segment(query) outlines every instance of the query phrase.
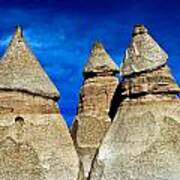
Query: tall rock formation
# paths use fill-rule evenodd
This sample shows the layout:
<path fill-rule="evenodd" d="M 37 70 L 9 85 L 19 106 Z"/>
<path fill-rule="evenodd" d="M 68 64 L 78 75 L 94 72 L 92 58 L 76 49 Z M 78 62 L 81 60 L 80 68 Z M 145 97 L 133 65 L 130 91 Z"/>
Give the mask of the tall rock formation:
<path fill-rule="evenodd" d="M 86 178 L 88 176 L 92 161 L 102 139 L 110 124 L 111 124 L 111 120 L 108 113 L 110 108 L 112 98 L 118 84 L 118 80 L 116 74 L 120 71 L 116 65 L 112 60 L 105 50 L 101 43 L 96 42 L 93 47 L 88 61 L 85 66 L 83 74 L 84 74 L 84 82 L 80 93 L 80 97 L 77 115 L 73 124 L 72 129 L 72 136 L 74 140 L 80 159 L 82 163 L 82 169 L 84 169 L 84 174 Z"/>
<path fill-rule="evenodd" d="M 120 106 L 113 122 L 103 141 L 95 160 L 91 171 L 90 180 L 142 180 L 176 180 L 180 179 L 180 101 L 177 97 L 177 95 L 180 91 L 179 87 L 172 76 L 167 64 L 167 55 L 153 39 L 149 34 L 147 29 L 142 25 L 136 25 L 134 29 L 132 40 L 130 45 L 126 52 L 126 54 L 121 69 L 123 77 L 121 84 L 121 92 L 119 91 L 121 98 Z"/>
<path fill-rule="evenodd" d="M 46 74 L 24 40 L 21 28 L 18 26 L 7 50 L 0 63 L 0 146 L 0 179 L 5 180 L 76 180 L 78 175 L 79 162 L 72 140 L 62 117 L 59 113 L 57 104 L 57 100 L 59 97 L 59 93 Z"/>

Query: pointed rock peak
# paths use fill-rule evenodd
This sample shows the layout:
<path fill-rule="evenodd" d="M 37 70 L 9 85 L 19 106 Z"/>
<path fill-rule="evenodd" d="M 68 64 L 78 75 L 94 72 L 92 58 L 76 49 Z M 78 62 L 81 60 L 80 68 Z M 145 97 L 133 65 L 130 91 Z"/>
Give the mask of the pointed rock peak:
<path fill-rule="evenodd" d="M 8 54 L 9 50 L 10 52 L 13 47 L 14 50 L 18 48 L 20 52 L 21 51 L 24 49 L 22 47 L 26 46 L 26 45 L 23 35 L 23 30 L 22 26 L 18 25 L 14 28 L 16 29 L 14 35 L 13 35 L 8 47 L 7 51 L 6 51 L 5 55 Z"/>
<path fill-rule="evenodd" d="M 127 48 L 123 62 L 121 66 L 121 73 L 125 76 L 130 75 L 134 73 L 139 73 L 145 71 L 157 69 L 159 67 L 167 63 L 168 56 L 166 53 L 158 44 L 149 34 L 147 28 L 143 25 L 135 25 L 132 35 L 132 40 L 128 48 Z"/>
<path fill-rule="evenodd" d="M 11 46 L 13 43 L 13 47 L 14 46 L 19 43 L 24 41 L 23 36 L 23 30 L 21 26 L 19 25 L 17 25 L 16 28 L 15 32 L 11 41 L 10 44 Z"/>
<path fill-rule="evenodd" d="M 22 38 L 23 36 L 23 31 L 21 26 L 19 25 L 16 26 L 16 31 L 14 36 L 17 37 L 18 37 Z"/>
<path fill-rule="evenodd" d="M 113 74 L 114 73 L 118 73 L 119 71 L 118 67 L 114 62 L 107 52 L 106 51 L 101 42 L 97 41 L 93 44 L 92 48 L 88 61 L 84 68 L 84 74 L 89 73 L 99 74 L 104 73 L 102 74 L 108 73 L 109 75 L 109 73 Z"/>
<path fill-rule="evenodd" d="M 19 91 L 28 92 L 32 94 L 43 96 L 48 98 L 57 99 L 59 96 L 59 92 L 48 77 L 48 76 L 45 72 L 27 44 L 23 37 L 22 28 L 19 26 L 17 26 L 16 31 L 3 57 L 0 64 L 0 89 L 14 90 Z"/>
<path fill-rule="evenodd" d="M 133 35 L 134 36 L 139 34 L 143 34 L 148 33 L 148 29 L 142 24 L 137 24 L 134 26 Z"/>
<path fill-rule="evenodd" d="M 100 51 L 104 51 L 104 49 L 103 44 L 99 41 L 95 41 L 92 47 L 92 49 L 91 53 L 98 53 Z"/>

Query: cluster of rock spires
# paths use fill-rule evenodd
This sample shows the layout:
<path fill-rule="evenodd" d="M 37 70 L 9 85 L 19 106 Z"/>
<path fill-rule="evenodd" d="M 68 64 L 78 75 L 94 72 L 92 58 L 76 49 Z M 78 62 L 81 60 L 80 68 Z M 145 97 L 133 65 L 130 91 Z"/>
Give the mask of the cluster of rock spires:
<path fill-rule="evenodd" d="M 126 51 L 120 70 L 108 54 L 101 43 L 97 42 L 93 45 L 91 53 L 83 72 L 84 81 L 80 91 L 79 106 L 71 130 L 69 131 L 61 115 L 57 106 L 57 101 L 59 97 L 59 93 L 46 74 L 26 43 L 23 37 L 22 29 L 18 26 L 8 48 L 0 63 L 0 98 L 1 102 L 0 109 L 0 179 L 5 180 L 114 180 L 180 180 L 180 101 L 176 95 L 180 93 L 180 89 L 175 81 L 167 64 L 168 56 L 149 34 L 147 29 L 142 25 L 136 25 L 133 30 L 131 43 Z M 117 79 L 120 71 L 121 79 Z"/>

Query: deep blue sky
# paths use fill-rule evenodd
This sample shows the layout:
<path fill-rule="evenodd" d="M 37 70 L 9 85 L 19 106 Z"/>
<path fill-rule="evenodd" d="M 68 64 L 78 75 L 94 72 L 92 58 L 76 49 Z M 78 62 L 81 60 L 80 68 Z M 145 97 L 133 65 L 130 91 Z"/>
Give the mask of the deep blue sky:
<path fill-rule="evenodd" d="M 61 93 L 61 97 L 59 103 L 62 113 L 69 125 L 75 115 L 78 99 L 79 89 L 82 83 L 82 73 L 83 67 L 87 60 L 90 48 L 94 40 L 101 40 L 108 51 L 117 64 L 119 65 L 122 60 L 123 54 L 129 42 L 133 25 L 137 23 L 143 23 L 149 28 L 152 35 L 169 54 L 169 64 L 178 83 L 180 83 L 180 0 L 124 0 L 126 1 L 118 0 L 61 0 L 57 1 L 53 0 L 0 0 L 0 53 L 2 55 L 12 35 L 15 25 L 19 24 L 23 25 L 25 37 L 33 51 Z"/>

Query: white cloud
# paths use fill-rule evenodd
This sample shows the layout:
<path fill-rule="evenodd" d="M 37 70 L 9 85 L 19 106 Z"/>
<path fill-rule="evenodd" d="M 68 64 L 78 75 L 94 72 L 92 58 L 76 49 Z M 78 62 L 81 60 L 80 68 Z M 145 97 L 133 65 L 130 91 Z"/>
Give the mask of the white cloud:
<path fill-rule="evenodd" d="M 0 46 L 4 47 L 8 45 L 12 37 L 13 36 L 9 36 L 2 38 L 0 41 Z"/>

